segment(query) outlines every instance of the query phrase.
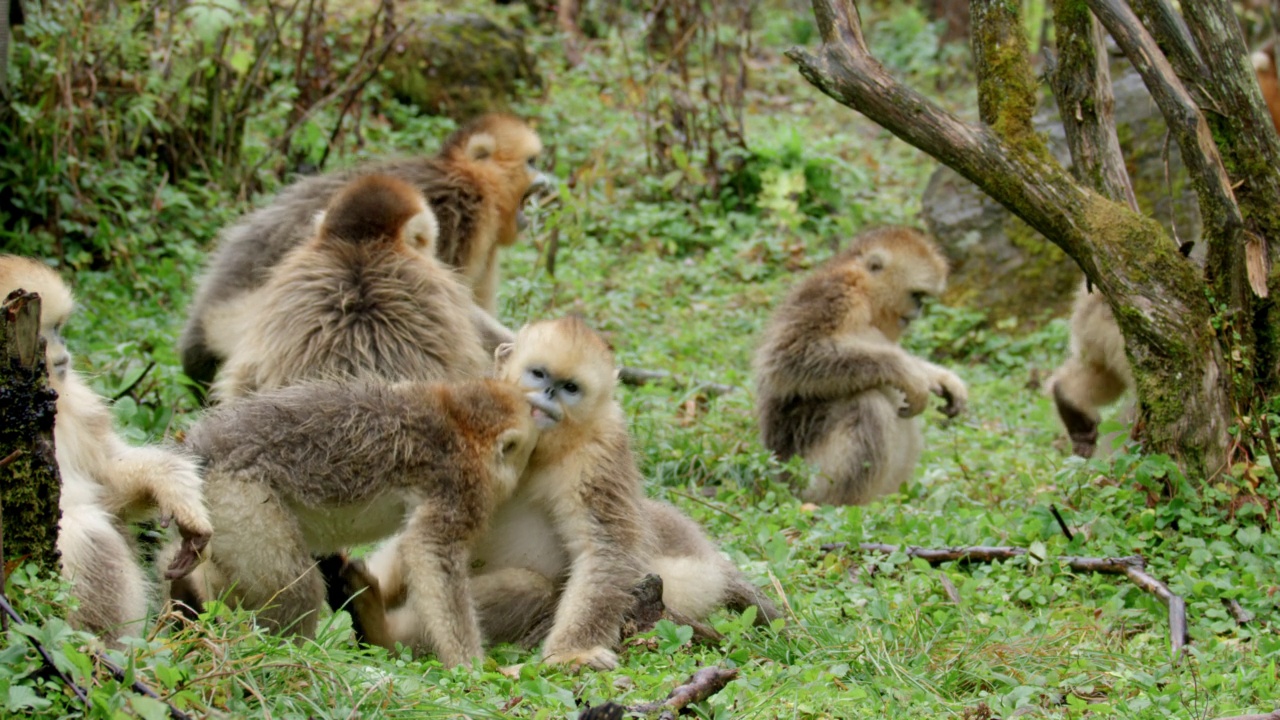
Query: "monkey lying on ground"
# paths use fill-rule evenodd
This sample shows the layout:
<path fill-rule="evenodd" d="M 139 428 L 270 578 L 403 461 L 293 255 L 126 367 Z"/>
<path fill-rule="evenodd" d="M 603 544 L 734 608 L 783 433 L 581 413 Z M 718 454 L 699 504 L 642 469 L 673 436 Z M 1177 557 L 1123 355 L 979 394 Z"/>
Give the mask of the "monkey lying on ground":
<path fill-rule="evenodd" d="M 211 393 L 219 401 L 310 379 L 365 378 L 430 381 L 481 377 L 491 364 L 470 317 L 474 302 L 455 274 L 430 252 L 438 234 L 436 219 L 419 193 L 405 182 L 387 175 L 366 175 L 350 182 L 335 196 L 310 238 L 287 253 L 261 288 L 244 297 L 254 308 L 240 318 L 237 339 Z"/>
<path fill-rule="evenodd" d="M 198 609 L 205 599 L 222 596 L 239 606 L 256 609 L 258 619 L 273 630 L 313 636 L 325 588 L 311 556 L 403 533 L 395 551 L 406 591 L 406 603 L 418 621 L 413 636 L 401 639 L 416 650 L 432 650 L 446 666 L 465 663 L 481 654 L 481 642 L 468 579 L 468 547 L 484 527 L 494 505 L 512 494 L 537 440 L 538 427 L 558 410 L 535 393 L 526 394 L 505 382 L 484 380 L 453 384 L 352 382 L 304 384 L 259 394 L 213 409 L 187 434 L 187 445 L 204 461 L 215 533 L 207 561 L 188 578 L 174 583 L 174 596 Z"/>
<path fill-rule="evenodd" d="M 512 346 L 499 348 L 499 376 L 557 407 L 556 425 L 543 431 L 516 494 L 499 508 L 474 552 L 473 586 L 484 632 L 490 641 L 538 642 L 547 634 L 542 656 L 548 662 L 607 669 L 617 666 L 616 647 L 623 617 L 634 601 L 630 591 L 647 572 L 660 572 L 664 581 L 663 600 L 672 610 L 700 620 L 719 607 L 759 606 L 758 622 L 765 623 L 777 617 L 777 610 L 710 542 L 695 523 L 670 505 L 644 498 L 622 410 L 614 398 L 615 372 L 612 353 L 604 341 L 577 318 L 568 318 L 525 326 Z M 385 545 L 369 559 L 369 573 L 358 562 L 347 566 L 342 579 L 348 593 L 368 587 L 349 607 L 370 641 L 389 647 L 413 634 L 414 612 L 400 604 L 403 582 L 395 548 L 405 542 L 401 539 Z M 384 605 L 392 607 L 383 621 Z"/>
<path fill-rule="evenodd" d="M 0 298 L 20 288 L 41 296 L 41 328 L 50 383 L 58 394 L 54 430 L 56 458 L 61 478 L 60 519 L 57 543 L 63 576 L 69 580 L 79 605 L 69 619 L 73 626 L 95 632 L 114 644 L 120 637 L 140 634 L 152 588 L 138 560 L 126 523 L 161 515 L 163 525 L 174 520 L 183 538 L 167 574 L 180 576 L 194 566 L 212 531 L 202 492 L 202 479 L 192 458 L 173 448 L 129 446 L 113 429 L 110 407 L 71 369 L 71 359 L 60 333 L 74 307 L 73 295 L 52 269 L 36 260 L 0 254 Z"/>
<path fill-rule="evenodd" d="M 798 455 L 817 467 L 810 483 L 800 494 L 805 501 L 836 504 L 864 504 L 897 490 L 910 476 L 923 448 L 918 415 L 925 410 L 930 392 L 946 399 L 941 412 L 951 417 L 962 411 L 967 401 L 967 387 L 953 372 L 906 353 L 898 344 L 903 331 L 921 312 L 924 297 L 941 294 L 947 275 L 947 264 L 934 243 L 920 232 L 899 226 L 864 231 L 843 251 L 799 283 L 773 315 L 754 360 L 758 412 L 763 443 L 783 461 Z"/>
<path fill-rule="evenodd" d="M 551 187 L 551 180 L 537 171 L 532 164 L 543 147 L 536 133 L 519 119 L 505 114 L 484 115 L 454 132 L 435 156 L 383 162 L 304 179 L 281 192 L 273 201 L 226 230 L 202 278 L 178 347 L 185 372 L 196 382 L 207 386 L 236 342 L 245 317 L 254 315 L 262 305 L 244 297 L 263 285 L 288 252 L 311 237 L 314 219 L 353 178 L 374 173 L 391 175 L 411 184 L 425 195 L 439 222 L 439 234 L 433 253 L 449 267 L 456 268 L 478 303 L 471 316 L 490 348 L 511 338 L 508 330 L 491 317 L 496 305 L 498 247 L 514 244 L 522 218 L 522 204 L 531 195 Z"/>

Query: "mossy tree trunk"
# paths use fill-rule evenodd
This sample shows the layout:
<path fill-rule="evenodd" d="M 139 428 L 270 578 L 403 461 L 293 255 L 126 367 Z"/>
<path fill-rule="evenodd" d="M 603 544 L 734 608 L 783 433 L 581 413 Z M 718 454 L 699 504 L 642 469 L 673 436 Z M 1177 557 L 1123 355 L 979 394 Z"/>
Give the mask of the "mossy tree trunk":
<path fill-rule="evenodd" d="M 965 123 L 891 77 L 867 50 L 854 0 L 812 0 L 823 44 L 815 55 L 797 47 L 788 52 L 808 82 L 960 173 L 1064 250 L 1108 300 L 1124 336 L 1137 383 L 1147 448 L 1175 456 L 1192 477 L 1206 478 L 1222 470 L 1230 459 L 1232 422 L 1276 389 L 1274 307 L 1266 301 L 1270 263 L 1280 244 L 1280 194 L 1277 142 L 1246 56 L 1227 0 L 1181 3 L 1198 26 L 1195 34 L 1167 0 L 1070 0 L 1053 3 L 1060 63 L 1052 75 L 1074 160 L 1071 174 L 1055 161 L 1031 123 L 1038 97 L 1017 0 L 970 0 L 980 124 Z M 1166 120 L 1192 178 L 1205 221 L 1208 261 L 1204 270 L 1188 260 L 1156 221 L 1139 213 L 1120 153 L 1111 112 L 1112 100 L 1099 20 L 1138 70 Z M 1199 109 L 1205 105 L 1217 109 L 1209 121 Z M 1276 273 L 1270 273 L 1271 290 L 1278 290 Z M 1160 49 L 1167 48 L 1177 69 Z"/>
<path fill-rule="evenodd" d="M 19 290 L 6 299 L 0 309 L 0 392 L 0 490 L 0 520 L 3 531 L 3 560 L 33 561 L 46 570 L 56 573 L 58 556 L 55 546 L 59 516 L 60 480 L 54 452 L 53 430 L 57 394 L 49 387 L 45 365 L 45 344 L 39 333 L 40 296 Z"/>

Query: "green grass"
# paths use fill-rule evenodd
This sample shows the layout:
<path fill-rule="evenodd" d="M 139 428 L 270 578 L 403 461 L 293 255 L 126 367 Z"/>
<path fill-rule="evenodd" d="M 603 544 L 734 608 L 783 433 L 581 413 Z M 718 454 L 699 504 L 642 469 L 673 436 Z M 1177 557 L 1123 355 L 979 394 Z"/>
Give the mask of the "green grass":
<path fill-rule="evenodd" d="M 1272 710 L 1280 694 L 1275 668 L 1280 642 L 1274 632 L 1280 541 L 1274 515 L 1239 499 L 1252 494 L 1276 502 L 1275 476 L 1263 463 L 1257 483 L 1238 471 L 1205 488 L 1188 487 L 1166 459 L 1123 450 L 1107 461 L 1069 459 L 1051 403 L 1028 382 L 1053 368 L 1066 353 L 1066 323 L 1056 319 L 1028 336 L 988 321 L 978 308 L 933 307 L 907 338 L 911 350 L 954 368 L 972 387 L 971 411 L 949 423 L 927 412 L 925 458 L 904 492 L 867 507 L 806 508 L 773 479 L 780 467 L 759 444 L 752 417 L 750 356 L 768 313 L 790 284 L 861 227 L 882 222 L 917 223 L 921 192 L 933 165 L 915 151 L 805 85 L 779 52 L 813 31 L 803 10 L 764 13 L 746 118 L 751 147 L 764 169 L 759 205 L 728 210 L 720 199 L 678 200 L 664 178 L 650 177 L 618 35 L 597 45 L 579 71 L 563 70 L 556 40 L 536 41 L 550 71 L 547 94 L 520 109 L 537 120 L 564 186 L 561 201 L 542 211 L 520 244 L 504 254 L 500 317 L 511 324 L 573 312 L 609 336 L 622 363 L 740 387 L 719 399 L 659 386 L 620 390 L 650 495 L 667 498 L 700 521 L 757 583 L 781 591 L 788 618 L 782 629 L 755 629 L 738 617 L 717 615 L 723 645 L 682 645 L 678 630 L 666 626 L 625 644 L 617 672 L 572 675 L 536 664 L 536 654 L 508 646 L 493 648 L 481 668 L 445 670 L 433 660 L 355 648 L 345 613 L 328 619 L 315 641 L 290 643 L 255 630 L 247 614 L 216 606 L 195 626 L 164 627 L 113 658 L 157 691 L 197 715 L 296 717 L 566 717 L 583 703 L 656 701 L 701 665 L 739 666 L 741 677 L 696 709 L 702 718 L 1053 717 L 1198 718 Z M 248 207 L 229 193 L 195 182 L 166 185 L 140 171 L 130 192 L 145 198 L 164 188 L 165 208 L 100 223 L 92 242 L 105 259 L 68 257 L 82 309 L 68 331 L 77 366 L 100 392 L 114 398 L 153 363 L 145 378 L 115 404 L 118 425 L 137 443 L 185 428 L 196 417 L 173 348 L 197 274 L 216 230 Z M 121 687 L 83 652 L 87 642 L 58 619 L 68 601 L 63 587 L 17 572 L 7 591 L 33 624 L 11 627 L 0 653 L 0 709 L 49 715 L 162 717 L 164 709 Z M 1136 555 L 1148 558 L 1150 571 L 1187 599 L 1191 641 L 1183 658 L 1172 659 L 1163 607 L 1121 577 L 1072 574 L 1055 557 Z M 932 51 L 930 27 L 900 8 L 872 25 L 894 68 L 927 87 L 940 80 L 954 88 L 939 99 L 957 108 L 973 108 L 971 91 L 918 54 Z M 993 544 L 1032 547 L 1038 557 L 988 565 L 930 567 L 901 553 L 882 557 L 820 548 L 836 541 L 946 546 Z M 362 157 L 433 146 L 452 126 L 392 104 L 367 122 Z M 94 689 L 86 712 L 40 664 L 25 637 L 39 638 L 78 682 Z M 1257 618 L 1241 628 L 1221 600 L 1233 597 Z M 1061 509 L 1077 536 L 1068 542 L 1048 510 Z M 554 278 L 544 268 L 551 237 L 560 238 Z M 270 134 L 277 112 L 251 131 Z"/>

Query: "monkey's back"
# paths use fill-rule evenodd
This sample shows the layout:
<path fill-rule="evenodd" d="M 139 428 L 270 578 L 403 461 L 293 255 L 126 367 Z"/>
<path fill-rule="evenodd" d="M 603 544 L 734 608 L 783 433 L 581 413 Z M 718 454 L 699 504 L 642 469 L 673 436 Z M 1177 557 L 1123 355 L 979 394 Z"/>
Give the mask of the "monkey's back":
<path fill-rule="evenodd" d="M 338 506 L 362 502 L 390 488 L 418 487 L 462 490 L 481 481 L 488 473 L 458 427 L 449 421 L 453 411 L 445 400 L 448 391 L 442 385 L 410 383 L 387 385 L 375 382 L 333 383 L 306 383 L 255 395 L 212 409 L 187 433 L 185 445 L 203 460 L 211 483 L 219 476 L 251 477 L 270 486 L 286 498 L 308 506 Z"/>
<path fill-rule="evenodd" d="M 233 352 L 214 389 L 217 396 L 236 397 L 251 391 L 275 388 L 305 380 L 373 377 L 389 380 L 439 381 L 481 377 L 490 363 L 469 313 L 473 301 L 453 273 L 433 259 L 389 246 L 318 241 L 299 247 L 280 264 L 276 277 L 262 292 L 262 311 L 239 348 Z"/>

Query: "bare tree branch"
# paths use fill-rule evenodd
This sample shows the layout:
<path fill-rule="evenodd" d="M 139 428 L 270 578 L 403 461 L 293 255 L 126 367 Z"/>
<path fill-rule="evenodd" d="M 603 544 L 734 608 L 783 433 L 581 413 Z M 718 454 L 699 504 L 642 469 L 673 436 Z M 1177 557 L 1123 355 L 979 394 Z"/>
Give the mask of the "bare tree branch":
<path fill-rule="evenodd" d="M 1157 597 L 1167 609 L 1171 638 L 1171 653 L 1177 657 L 1188 638 L 1185 602 L 1183 598 L 1171 592 L 1166 585 L 1146 572 L 1144 559 L 1139 556 L 1104 558 L 1062 556 L 1057 559 L 1064 563 L 1074 572 L 1124 575 L 1141 589 Z M 938 549 L 873 543 L 863 543 L 856 546 L 862 551 L 883 554 L 890 554 L 901 551 L 910 557 L 922 559 L 934 566 L 947 562 L 974 562 L 987 563 L 1013 559 L 1031 554 L 1025 548 L 1005 546 L 975 546 Z M 849 543 L 833 543 L 820 546 L 825 552 L 851 547 Z"/>
<path fill-rule="evenodd" d="M 1113 93 L 1102 29 L 1090 11 L 1082 4 L 1057 1 L 1054 8 L 1054 20 L 1059 57 L 1056 69 L 1052 74 L 1052 85 L 1073 161 L 1073 174 L 1081 181 L 1111 200 L 1126 203 L 1135 213 L 1139 210 L 1115 130 Z"/>
<path fill-rule="evenodd" d="M 1209 76 L 1208 69 L 1196 46 L 1184 19 L 1167 0 L 1130 0 L 1130 4 L 1144 26 L 1154 38 L 1173 66 L 1184 85 L 1202 107 L 1209 105 L 1209 95 L 1205 89 L 1204 84 Z"/>

